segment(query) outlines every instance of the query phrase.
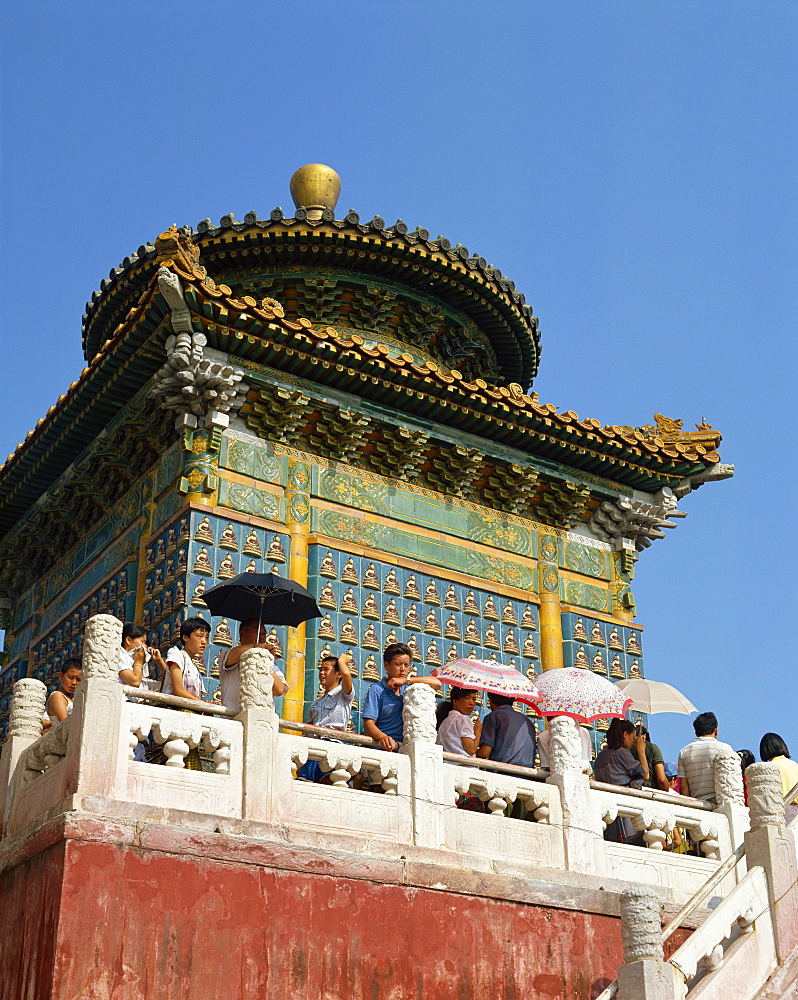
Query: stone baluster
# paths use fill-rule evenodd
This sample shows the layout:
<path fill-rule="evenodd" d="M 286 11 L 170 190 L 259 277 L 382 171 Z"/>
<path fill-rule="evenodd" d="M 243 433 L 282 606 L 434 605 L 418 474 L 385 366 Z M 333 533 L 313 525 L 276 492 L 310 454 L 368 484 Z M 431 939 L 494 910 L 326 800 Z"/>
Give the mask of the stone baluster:
<path fill-rule="evenodd" d="M 130 737 L 128 731 L 122 732 L 122 722 L 125 699 L 118 677 L 123 623 L 112 615 L 100 614 L 91 617 L 85 625 L 83 649 L 83 678 L 75 693 L 65 765 L 67 790 L 85 795 L 113 798 L 124 794 Z"/>
<path fill-rule="evenodd" d="M 745 834 L 749 828 L 749 814 L 744 802 L 744 793 L 740 760 L 737 754 L 725 752 L 717 755 L 714 759 L 713 763 L 715 790 L 717 805 L 715 811 L 724 814 L 728 820 L 730 843 L 721 845 L 721 855 L 734 850 L 742 843 Z"/>
<path fill-rule="evenodd" d="M 618 970 L 618 993 L 620 997 L 638 1000 L 682 1000 L 684 993 L 684 985 L 677 970 L 664 960 L 660 913 L 660 902 L 657 893 L 649 887 L 636 887 L 620 893 L 621 932 L 624 952 L 624 963 Z"/>
<path fill-rule="evenodd" d="M 8 736 L 2 748 L 2 756 L 0 760 L 0 837 L 4 835 L 12 804 L 15 788 L 22 788 L 22 776 L 20 772 L 18 780 L 14 776 L 22 770 L 18 766 L 20 759 L 29 746 L 41 736 L 47 696 L 46 687 L 42 682 L 33 678 L 24 678 L 16 681 L 12 688 Z"/>
<path fill-rule="evenodd" d="M 549 720 L 551 732 L 550 752 L 551 770 L 547 782 L 558 787 L 561 801 L 565 864 L 569 870 L 601 874 L 604 869 L 604 851 L 596 849 L 598 842 L 603 842 L 603 827 L 602 818 L 593 802 L 588 776 L 582 772 L 584 764 L 581 754 L 581 740 L 577 723 L 568 717 L 560 716 Z"/>
<path fill-rule="evenodd" d="M 746 771 L 751 829 L 745 834 L 746 858 L 749 871 L 757 864 L 764 869 L 767 876 L 771 916 L 778 957 L 782 962 L 798 944 L 798 866 L 793 832 L 786 827 L 780 773 L 778 767 L 771 763 L 757 763 L 749 766 Z"/>
<path fill-rule="evenodd" d="M 411 766 L 411 803 L 415 843 L 420 846 L 440 848 L 445 846 L 445 807 L 451 808 L 451 793 L 447 794 L 442 747 L 436 744 L 437 734 L 435 722 L 435 711 L 436 705 L 434 691 L 428 684 L 413 683 L 404 686 L 403 707 L 403 742 L 400 752 L 409 758 Z"/>
<path fill-rule="evenodd" d="M 663 850 L 666 839 L 675 826 L 676 822 L 673 811 L 663 804 L 651 802 L 645 804 L 639 813 L 632 818 L 632 824 L 637 832 L 642 832 L 644 841 L 649 848 L 656 850 Z"/>
<path fill-rule="evenodd" d="M 276 749 L 279 730 L 278 716 L 275 712 L 272 693 L 274 660 L 269 650 L 253 648 L 243 652 L 240 661 L 240 712 L 236 718 L 243 723 L 243 818 L 265 821 L 272 817 L 274 791 L 284 776 L 279 775 Z"/>

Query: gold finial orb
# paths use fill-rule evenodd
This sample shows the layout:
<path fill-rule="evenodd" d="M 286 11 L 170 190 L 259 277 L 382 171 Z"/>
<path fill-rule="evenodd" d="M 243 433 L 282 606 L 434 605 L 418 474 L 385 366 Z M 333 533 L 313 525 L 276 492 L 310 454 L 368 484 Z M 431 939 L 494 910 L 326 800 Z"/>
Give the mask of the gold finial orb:
<path fill-rule="evenodd" d="M 323 164 L 306 164 L 295 171 L 290 180 L 290 192 L 296 208 L 303 207 L 308 211 L 308 219 L 320 219 L 323 211 L 327 209 L 334 210 L 340 194 L 341 184 L 339 175 L 330 167 Z"/>

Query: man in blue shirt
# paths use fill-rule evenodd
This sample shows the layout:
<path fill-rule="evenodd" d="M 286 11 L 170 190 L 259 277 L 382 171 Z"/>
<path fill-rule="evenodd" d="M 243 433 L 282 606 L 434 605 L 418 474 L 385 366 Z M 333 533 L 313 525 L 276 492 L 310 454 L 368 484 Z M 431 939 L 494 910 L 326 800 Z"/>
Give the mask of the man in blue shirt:
<path fill-rule="evenodd" d="M 404 690 L 411 683 L 425 683 L 437 691 L 441 689 L 441 682 L 433 677 L 408 677 L 412 661 L 412 652 L 406 644 L 396 643 L 388 646 L 383 653 L 384 668 L 386 676 L 380 681 L 371 685 L 365 698 L 363 710 L 363 727 L 365 735 L 378 742 L 382 750 L 394 751 L 402 739 L 403 729 L 402 711 Z"/>
<path fill-rule="evenodd" d="M 484 718 L 480 744 L 476 752 L 477 757 L 531 768 L 535 767 L 536 743 L 536 729 L 530 719 L 513 709 L 514 699 L 489 692 L 488 696 L 491 712 Z"/>

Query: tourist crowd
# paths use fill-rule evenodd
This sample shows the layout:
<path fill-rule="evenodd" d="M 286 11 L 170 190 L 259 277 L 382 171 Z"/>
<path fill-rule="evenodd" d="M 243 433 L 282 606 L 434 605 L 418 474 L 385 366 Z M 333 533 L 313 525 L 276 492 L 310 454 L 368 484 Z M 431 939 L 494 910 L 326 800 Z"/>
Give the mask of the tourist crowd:
<path fill-rule="evenodd" d="M 680 751 L 677 764 L 665 761 L 659 747 L 651 741 L 643 724 L 613 718 L 607 732 L 606 744 L 591 762 L 591 742 L 586 728 L 580 728 L 584 769 L 600 782 L 625 787 L 647 787 L 716 805 L 713 762 L 719 753 L 734 753 L 732 747 L 718 739 L 718 721 L 712 712 L 703 712 L 693 720 L 695 738 Z M 513 698 L 488 693 L 490 711 L 482 721 L 474 715 L 479 692 L 454 686 L 437 710 L 438 743 L 449 753 L 530 768 L 549 766 L 550 729 L 539 734 L 530 718 L 515 710 Z M 130 622 L 123 627 L 118 676 L 120 683 L 202 702 L 206 693 L 202 674 L 195 661 L 202 658 L 210 638 L 209 624 L 202 618 L 186 619 L 181 630 L 181 641 L 162 655 L 158 648 L 146 646 L 147 630 Z M 441 683 L 437 678 L 411 675 L 412 651 L 408 646 L 395 642 L 383 651 L 384 677 L 370 686 L 362 707 L 363 733 L 386 751 L 395 751 L 402 742 L 404 693 L 411 684 L 425 684 L 440 692 Z M 338 656 L 325 656 L 318 667 L 321 695 L 309 706 L 308 723 L 331 731 L 348 731 L 354 697 L 351 652 Z M 263 649 L 272 660 L 274 696 L 288 692 L 286 677 L 273 663 L 276 651 L 265 639 L 265 628 L 254 619 L 240 623 L 239 644 L 219 654 L 221 704 L 236 712 L 240 707 L 239 671 L 242 654 L 253 647 Z M 80 659 L 66 660 L 60 672 L 60 687 L 48 697 L 43 729 L 59 725 L 71 713 L 74 695 L 83 673 Z M 779 767 L 784 797 L 798 784 L 798 763 L 792 760 L 786 743 L 777 733 L 765 733 L 760 742 L 760 758 Z M 605 840 L 643 844 L 628 818 L 619 817 L 605 830 Z M 134 758 L 159 763 L 165 759 L 160 745 L 142 742 L 135 749 Z M 322 783 L 330 779 L 316 761 L 310 761 L 296 772 L 298 778 Z M 675 829 L 667 846 L 674 850 L 691 850 L 688 836 Z M 200 752 L 194 747 L 185 758 L 185 767 L 202 770 Z M 485 809 L 474 795 L 465 795 L 457 802 L 463 809 Z M 737 751 L 743 772 L 755 759 L 750 750 Z M 798 812 L 798 794 L 787 808 L 787 820 Z M 354 780 L 355 787 L 362 787 L 365 776 Z"/>

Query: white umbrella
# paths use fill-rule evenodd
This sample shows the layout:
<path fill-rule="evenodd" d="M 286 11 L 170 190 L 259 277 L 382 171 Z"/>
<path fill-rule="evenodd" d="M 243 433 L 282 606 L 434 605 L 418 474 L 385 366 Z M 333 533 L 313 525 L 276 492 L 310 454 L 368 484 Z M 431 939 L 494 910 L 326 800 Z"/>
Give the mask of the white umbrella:
<path fill-rule="evenodd" d="M 668 713 L 689 714 L 699 711 L 683 694 L 669 684 L 642 678 L 617 681 L 616 686 L 628 697 L 632 699 L 631 710 L 646 714 Z"/>

